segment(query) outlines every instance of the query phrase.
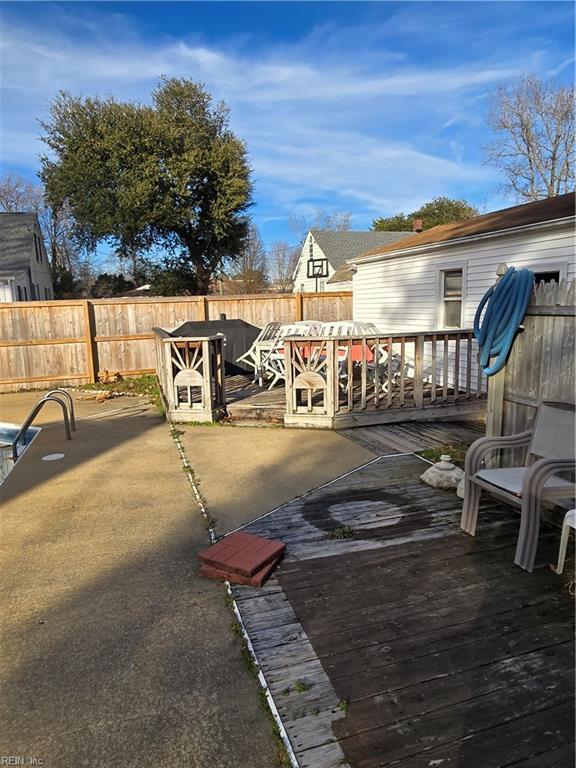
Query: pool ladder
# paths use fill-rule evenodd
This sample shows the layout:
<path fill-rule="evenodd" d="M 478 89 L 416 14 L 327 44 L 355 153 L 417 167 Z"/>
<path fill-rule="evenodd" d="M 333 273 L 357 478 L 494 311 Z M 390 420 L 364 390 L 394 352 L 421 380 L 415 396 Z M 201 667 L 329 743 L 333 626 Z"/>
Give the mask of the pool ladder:
<path fill-rule="evenodd" d="M 71 440 L 71 432 L 76 430 L 74 407 L 72 396 L 66 391 L 62 389 L 53 389 L 36 402 L 25 421 L 14 438 L 11 442 L 12 456 L 13 461 L 16 462 L 18 458 L 18 444 L 26 445 L 26 433 L 36 417 L 47 402 L 56 402 L 61 406 L 65 431 L 66 440 Z"/>

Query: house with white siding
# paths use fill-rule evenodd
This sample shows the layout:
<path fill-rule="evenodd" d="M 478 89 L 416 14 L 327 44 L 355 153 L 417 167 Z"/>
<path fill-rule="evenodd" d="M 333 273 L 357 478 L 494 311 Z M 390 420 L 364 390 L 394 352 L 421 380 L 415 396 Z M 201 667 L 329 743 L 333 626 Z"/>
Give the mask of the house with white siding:
<path fill-rule="evenodd" d="M 50 266 L 37 216 L 33 213 L 0 213 L 0 302 L 52 300 L 54 298 Z"/>
<path fill-rule="evenodd" d="M 499 265 L 530 268 L 539 282 L 576 277 L 575 248 L 575 199 L 572 193 L 553 198 L 501 210 L 456 223 L 438 226 L 385 246 L 376 247 L 341 266 L 340 271 L 344 276 L 353 272 L 353 316 L 355 320 L 372 322 L 384 333 L 395 333 L 472 327 L 475 311 L 483 295 L 495 282 Z"/>
<path fill-rule="evenodd" d="M 352 289 L 351 276 L 347 273 L 337 283 L 331 279 L 338 268 L 349 260 L 373 248 L 386 246 L 411 236 L 413 232 L 361 231 L 339 231 L 314 229 L 309 231 L 305 239 L 294 273 L 293 292 L 322 292 L 326 290 L 341 291 L 348 291 Z"/>

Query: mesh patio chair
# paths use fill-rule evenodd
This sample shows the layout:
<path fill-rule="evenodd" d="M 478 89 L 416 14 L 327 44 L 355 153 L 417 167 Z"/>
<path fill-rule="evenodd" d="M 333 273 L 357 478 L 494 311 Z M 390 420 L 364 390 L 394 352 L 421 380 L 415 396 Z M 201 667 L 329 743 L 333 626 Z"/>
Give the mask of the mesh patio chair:
<path fill-rule="evenodd" d="M 533 429 L 519 434 L 502 437 L 485 437 L 474 442 L 467 453 L 465 461 L 465 494 L 460 527 L 470 535 L 475 535 L 481 491 L 486 491 L 506 502 L 520 508 L 521 514 L 520 528 L 515 556 L 515 563 L 529 572 L 533 571 L 538 541 L 541 506 L 543 502 L 576 496 L 576 486 L 573 479 L 568 480 L 561 477 L 557 473 L 570 473 L 572 479 L 575 468 L 575 408 L 574 404 L 546 402 L 540 405 Z M 523 466 L 518 466 L 490 469 L 483 468 L 484 458 L 492 451 L 523 448 L 527 448 L 526 459 Z"/>

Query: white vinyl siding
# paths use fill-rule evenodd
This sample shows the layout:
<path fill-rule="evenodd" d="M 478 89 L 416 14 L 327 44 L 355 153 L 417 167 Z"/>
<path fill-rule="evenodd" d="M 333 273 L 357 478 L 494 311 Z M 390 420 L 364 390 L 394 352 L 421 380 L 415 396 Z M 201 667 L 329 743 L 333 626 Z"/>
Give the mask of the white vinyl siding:
<path fill-rule="evenodd" d="M 465 245 L 451 246 L 370 263 L 358 263 L 353 282 L 353 319 L 357 321 L 373 322 L 384 334 L 438 330 L 442 328 L 441 300 L 442 272 L 451 269 L 463 269 L 462 329 L 472 328 L 475 312 L 484 294 L 496 282 L 498 266 L 502 263 L 518 268 L 527 267 L 537 271 L 559 270 L 561 277 L 574 278 L 576 274 L 572 226 L 568 224 L 555 230 L 526 232 L 522 234 L 500 235 Z M 461 381 L 465 364 L 465 355 L 462 359 Z M 424 359 L 425 369 L 431 361 Z M 437 354 L 442 355 L 441 344 Z"/>
<path fill-rule="evenodd" d="M 317 283 L 319 292 L 327 288 L 320 288 L 320 283 L 325 282 L 329 278 L 321 277 L 323 278 L 308 277 L 308 260 L 311 255 L 313 259 L 325 259 L 325 254 L 309 232 L 304 242 L 296 270 L 294 280 L 294 292 L 300 291 L 302 293 L 315 293 Z M 331 277 L 335 272 L 328 262 L 328 277 Z"/>
<path fill-rule="evenodd" d="M 495 283 L 497 266 L 503 262 L 510 266 L 532 268 L 536 271 L 559 269 L 564 277 L 572 278 L 576 276 L 574 257 L 574 240 L 571 224 L 562 228 L 539 233 L 535 231 L 511 235 L 501 235 L 466 245 L 453 246 L 370 263 L 358 263 L 353 282 L 353 319 L 359 321 L 372 322 L 384 332 L 395 333 L 436 329 L 438 321 L 438 268 L 447 269 L 465 267 L 465 276 L 462 324 L 464 328 L 471 328 L 476 309 L 483 295 Z"/>
<path fill-rule="evenodd" d="M 348 283 L 346 288 L 341 288 L 339 284 L 332 286 L 326 284 L 327 280 L 334 274 L 335 271 L 328 261 L 328 278 L 309 278 L 307 274 L 307 266 L 310 256 L 315 259 L 326 259 L 325 254 L 309 233 L 303 245 L 295 272 L 293 292 L 316 292 L 316 287 L 318 284 L 318 291 L 351 290 L 351 286 Z"/>

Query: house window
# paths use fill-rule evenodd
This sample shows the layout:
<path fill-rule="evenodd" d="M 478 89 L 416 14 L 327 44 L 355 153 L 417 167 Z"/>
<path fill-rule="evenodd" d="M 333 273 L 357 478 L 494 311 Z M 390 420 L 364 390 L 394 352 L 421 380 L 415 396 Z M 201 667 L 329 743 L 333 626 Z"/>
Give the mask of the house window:
<path fill-rule="evenodd" d="M 313 247 L 313 243 L 312 238 L 310 238 L 309 245 L 309 258 L 312 259 L 313 257 L 314 250 Z"/>
<path fill-rule="evenodd" d="M 21 301 L 23 300 L 22 295 L 22 289 L 20 285 L 17 285 L 17 301 Z"/>
<path fill-rule="evenodd" d="M 34 283 L 31 283 L 31 298 L 33 301 L 36 300 L 37 296 L 36 295 L 36 287 Z"/>
<path fill-rule="evenodd" d="M 534 272 L 534 276 L 536 285 L 540 283 L 548 283 L 554 281 L 557 285 L 560 281 L 560 270 L 551 270 L 549 271 L 538 271 Z"/>
<path fill-rule="evenodd" d="M 442 307 L 442 327 L 447 328 L 462 328 L 463 281 L 463 269 L 455 269 L 453 270 L 446 270 L 441 273 Z"/>
<path fill-rule="evenodd" d="M 36 233 L 34 233 L 34 244 L 36 260 L 38 262 L 42 262 L 42 257 L 41 248 L 40 244 L 39 239 Z"/>

